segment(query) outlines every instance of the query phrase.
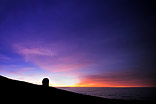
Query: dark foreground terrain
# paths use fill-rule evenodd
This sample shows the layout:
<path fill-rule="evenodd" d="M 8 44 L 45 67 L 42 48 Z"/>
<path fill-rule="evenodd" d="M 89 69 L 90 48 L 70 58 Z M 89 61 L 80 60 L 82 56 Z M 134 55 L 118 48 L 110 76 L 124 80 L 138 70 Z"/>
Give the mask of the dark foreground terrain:
<path fill-rule="evenodd" d="M 5 104 L 9 102 L 9 104 L 19 103 L 23 104 L 24 103 L 33 103 L 38 104 L 36 103 L 47 104 L 64 104 L 62 103 L 69 104 L 73 104 L 77 103 L 84 104 L 84 103 L 89 104 L 149 104 L 156 103 L 153 101 L 145 101 L 127 100 L 123 100 L 107 99 L 96 97 L 85 95 L 83 95 L 75 93 L 62 90 L 52 87 L 44 87 L 41 85 L 37 85 L 25 82 L 9 79 L 5 77 L 1 76 L 0 77 L 0 98 L 1 104 Z"/>

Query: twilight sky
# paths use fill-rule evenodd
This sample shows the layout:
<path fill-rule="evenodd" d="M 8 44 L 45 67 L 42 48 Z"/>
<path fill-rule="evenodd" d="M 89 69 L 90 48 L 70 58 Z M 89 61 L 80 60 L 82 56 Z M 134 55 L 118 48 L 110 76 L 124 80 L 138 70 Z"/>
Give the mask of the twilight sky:
<path fill-rule="evenodd" d="M 154 3 L 147 0 L 0 0 L 0 75 L 6 76 L 10 78 L 26 81 L 34 83 L 40 84 L 44 77 L 49 77 L 51 86 L 72 86 L 115 87 L 119 86 L 136 87 L 156 86 L 156 77 L 155 79 L 156 72 L 154 60 L 155 58 L 155 39 L 154 35 L 156 34 L 156 17 L 154 13 Z"/>

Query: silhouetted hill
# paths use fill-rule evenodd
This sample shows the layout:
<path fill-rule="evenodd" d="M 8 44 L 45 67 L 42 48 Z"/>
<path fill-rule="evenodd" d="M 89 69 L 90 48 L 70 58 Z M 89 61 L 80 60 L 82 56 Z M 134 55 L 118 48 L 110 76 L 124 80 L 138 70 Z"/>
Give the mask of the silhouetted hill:
<path fill-rule="evenodd" d="M 41 103 L 48 104 L 46 103 L 59 104 L 65 103 L 72 104 L 76 103 L 99 104 L 137 104 L 150 103 L 152 102 L 135 101 L 121 100 L 107 99 L 91 96 L 79 94 L 67 91 L 62 90 L 52 87 L 47 87 L 49 88 L 44 87 L 41 85 L 37 85 L 21 81 L 14 80 L 1 76 L 0 77 L 0 88 L 1 102 L 22 103 Z"/>

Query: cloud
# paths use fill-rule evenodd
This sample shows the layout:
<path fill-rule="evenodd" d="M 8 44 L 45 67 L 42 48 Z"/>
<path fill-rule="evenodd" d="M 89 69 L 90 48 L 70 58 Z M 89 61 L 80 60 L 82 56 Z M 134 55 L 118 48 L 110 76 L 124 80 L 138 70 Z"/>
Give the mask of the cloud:
<path fill-rule="evenodd" d="M 28 55 L 38 55 L 51 56 L 54 54 L 53 51 L 48 48 L 42 47 L 43 46 L 38 47 L 37 45 L 37 47 L 33 45 L 32 46 L 28 46 L 19 44 L 15 44 L 14 46 L 16 50 L 19 54 Z"/>
<path fill-rule="evenodd" d="M 0 54 L 0 60 L 6 60 L 4 61 L 9 60 L 13 59 L 2 54 Z"/>
<path fill-rule="evenodd" d="M 122 86 L 133 87 L 146 86 L 150 87 L 152 86 L 156 86 L 155 81 L 156 83 L 155 76 L 154 74 L 150 74 L 141 72 L 136 72 L 124 71 L 122 72 L 118 72 L 103 74 L 102 73 L 98 74 L 87 75 L 81 78 L 81 82 L 77 85 L 83 86 L 87 86 L 85 85 L 92 86 L 96 86 L 111 87 L 111 86 L 113 87 Z"/>
<path fill-rule="evenodd" d="M 13 73 L 11 74 L 15 73 L 14 74 L 22 73 L 26 71 L 34 70 L 37 68 L 33 67 L 24 67 L 21 65 L 0 65 L 0 72 L 3 73 L 11 73 L 9 74 Z"/>
<path fill-rule="evenodd" d="M 79 70 L 83 69 L 91 64 L 89 63 L 73 63 L 69 64 L 59 63 L 58 61 L 58 64 L 52 65 L 48 64 L 46 65 L 41 63 L 37 63 L 41 68 L 52 72 L 64 72 L 68 71 Z"/>
<path fill-rule="evenodd" d="M 16 65 L 0 65 L 0 72 L 12 72 L 17 71 L 15 69 L 19 66 Z"/>
<path fill-rule="evenodd" d="M 24 56 L 25 60 L 28 61 L 32 61 L 30 60 L 34 57 L 41 56 L 50 56 L 48 57 L 53 56 L 55 55 L 54 51 L 51 51 L 53 50 L 46 47 L 41 46 L 43 45 L 37 46 L 36 45 L 32 43 L 31 45 L 30 43 L 28 44 L 17 43 L 13 45 L 14 50 L 19 54 L 23 56 Z"/>
<path fill-rule="evenodd" d="M 20 48 L 19 53 L 26 55 L 39 55 L 52 56 L 52 52 L 49 50 L 41 48 L 23 48 L 22 46 L 23 49 Z"/>
<path fill-rule="evenodd" d="M 28 61 L 33 63 L 43 69 L 47 71 L 56 72 L 63 72 L 75 70 L 79 70 L 87 67 L 91 65 L 92 65 L 93 62 L 92 61 L 87 59 L 84 55 L 82 55 L 77 52 L 70 53 L 70 47 L 66 48 L 65 49 L 66 45 L 64 44 L 65 45 L 61 44 L 61 45 L 58 43 L 53 44 L 51 43 L 36 43 L 30 42 L 28 43 L 17 43 L 13 45 L 13 47 L 16 52 L 24 57 L 25 61 Z"/>

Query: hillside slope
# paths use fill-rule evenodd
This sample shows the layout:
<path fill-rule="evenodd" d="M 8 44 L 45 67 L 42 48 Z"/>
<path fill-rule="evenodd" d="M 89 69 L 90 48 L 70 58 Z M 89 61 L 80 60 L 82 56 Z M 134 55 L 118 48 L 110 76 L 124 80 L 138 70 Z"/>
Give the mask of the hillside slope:
<path fill-rule="evenodd" d="M 49 103 L 56 104 L 68 103 L 72 104 L 77 103 L 102 104 L 138 104 L 147 103 L 149 104 L 150 102 L 135 101 L 121 100 L 107 99 L 96 97 L 85 95 L 83 95 L 75 93 L 62 90 L 52 87 L 50 87 L 46 88 L 41 85 L 37 85 L 21 81 L 14 80 L 6 78 L 7 77 L 0 76 L 0 88 L 1 102 L 3 102 L 2 100 L 4 100 L 4 102 L 8 102 L 8 101 L 14 103 L 33 103 L 31 102 L 40 103 L 45 103 L 43 104 Z M 6 100 L 7 99 L 9 100 Z"/>

